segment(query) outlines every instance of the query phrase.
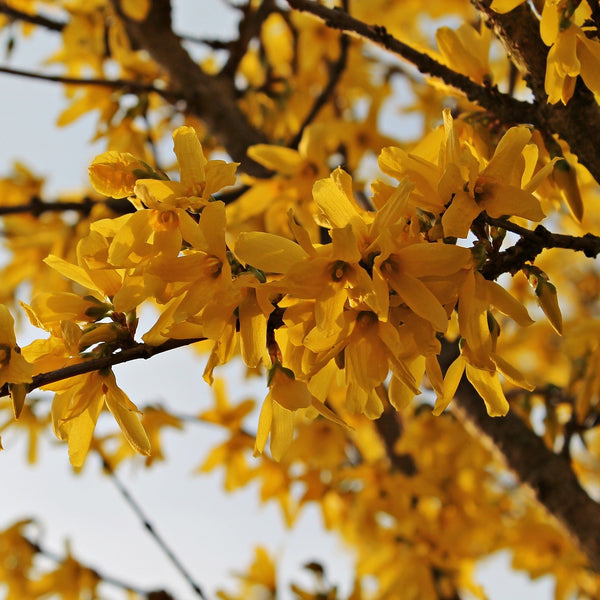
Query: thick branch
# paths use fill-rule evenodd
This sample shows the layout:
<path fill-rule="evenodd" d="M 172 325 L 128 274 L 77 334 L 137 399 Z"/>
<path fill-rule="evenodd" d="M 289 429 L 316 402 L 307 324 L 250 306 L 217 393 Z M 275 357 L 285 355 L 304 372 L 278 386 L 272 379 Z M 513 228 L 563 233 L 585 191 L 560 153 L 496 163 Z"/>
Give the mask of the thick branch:
<path fill-rule="evenodd" d="M 128 34 L 136 46 L 146 50 L 157 63 L 163 67 L 169 76 L 172 86 L 186 102 L 190 111 L 205 122 L 233 159 L 241 163 L 241 170 L 255 176 L 267 176 L 266 169 L 246 156 L 247 148 L 254 144 L 268 142 L 263 134 L 251 125 L 235 100 L 236 92 L 232 78 L 208 75 L 193 61 L 181 44 L 181 40 L 171 29 L 170 3 L 165 0 L 155 0 L 145 20 L 140 22 L 124 18 Z"/>
<path fill-rule="evenodd" d="M 97 371 L 137 359 L 148 359 L 158 354 L 204 340 L 206 338 L 194 338 L 190 339 L 171 339 L 157 346 L 153 346 L 145 343 L 139 343 L 129 348 L 108 356 L 86 360 L 82 362 L 34 376 L 32 382 L 28 384 L 28 392 L 52 383 L 90 372 Z M 6 383 L 0 390 L 0 398 L 10 394 Z"/>
<path fill-rule="evenodd" d="M 494 444 L 521 482 L 531 487 L 540 503 L 563 525 L 577 545 L 587 557 L 593 570 L 600 573 L 600 504 L 593 501 L 581 486 L 568 460 L 550 451 L 539 437 L 513 412 L 501 418 L 488 417 L 482 400 L 464 376 L 455 396 L 454 405 L 460 416 L 471 423 Z M 457 355 L 456 345 L 445 342 L 439 362 L 446 368 Z"/>
<path fill-rule="evenodd" d="M 331 9 L 312 0 L 288 0 L 289 5 L 294 9 L 310 13 L 321 19 L 329 27 L 356 34 L 361 37 L 367 39 L 414 64 L 421 73 L 426 73 L 439 78 L 449 85 L 463 92 L 467 98 L 493 113 L 504 122 L 534 122 L 533 104 L 519 101 L 498 91 L 497 87 L 481 86 L 468 77 L 451 69 L 435 60 L 428 55 L 391 36 L 382 26 L 367 24 L 354 18 L 341 9 Z"/>
<path fill-rule="evenodd" d="M 585 166 L 596 180 L 600 183 L 600 161 L 598 157 L 596 140 L 600 138 L 600 108 L 596 102 L 592 93 L 579 81 L 573 96 L 566 106 L 561 104 L 553 105 L 547 104 L 544 86 L 548 48 L 542 42 L 539 32 L 539 23 L 528 4 L 524 3 L 509 13 L 503 14 L 496 13 L 490 9 L 491 0 L 472 0 L 477 9 L 485 16 L 499 38 L 506 46 L 513 60 L 523 73 L 536 98 L 536 115 L 530 122 L 542 130 L 551 134 L 556 133 L 569 144 L 571 151 L 578 156 L 579 162 Z"/>

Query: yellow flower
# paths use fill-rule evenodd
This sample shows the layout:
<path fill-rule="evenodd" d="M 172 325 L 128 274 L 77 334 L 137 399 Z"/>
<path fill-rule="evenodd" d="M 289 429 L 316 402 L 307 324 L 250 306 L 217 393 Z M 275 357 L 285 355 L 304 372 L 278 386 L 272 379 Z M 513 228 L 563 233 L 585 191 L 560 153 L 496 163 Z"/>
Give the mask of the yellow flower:
<path fill-rule="evenodd" d="M 18 417 L 23 406 L 25 389 L 21 384 L 31 383 L 34 367 L 21 354 L 21 350 L 17 344 L 14 329 L 14 320 L 7 307 L 0 304 L 0 387 L 8 383 L 11 390 L 11 395 L 13 402 L 13 409 L 16 417 Z"/>
<path fill-rule="evenodd" d="M 464 74 L 480 84 L 489 79 L 491 71 L 488 60 L 491 38 L 491 31 L 483 25 L 480 32 L 468 24 L 463 24 L 456 31 L 446 27 L 441 27 L 436 32 L 436 41 L 445 62 L 453 69 Z"/>
<path fill-rule="evenodd" d="M 58 391 L 55 396 L 52 407 L 52 418 L 54 431 L 59 439 L 68 441 L 70 463 L 76 467 L 82 466 L 90 447 L 97 419 L 102 409 L 105 405 L 113 415 L 126 439 L 136 452 L 148 456 L 151 450 L 149 439 L 141 423 L 139 412 L 137 408 L 117 385 L 115 377 L 111 370 L 106 373 L 96 372 L 72 378 L 64 382 L 59 382 L 48 387 Z"/>
<path fill-rule="evenodd" d="M 414 200 L 421 209 L 442 215 L 442 223 L 445 237 L 465 238 L 474 219 L 484 210 L 491 216 L 513 215 L 535 221 L 541 220 L 544 216 L 539 202 L 532 194 L 543 178 L 550 174 L 553 163 L 548 163 L 533 176 L 537 155 L 536 151 L 524 153 L 531 136 L 530 130 L 522 125 L 508 130 L 499 142 L 492 158 L 488 161 L 474 154 L 476 146 L 460 141 L 459 131 L 449 112 L 446 108 L 444 112 L 444 136 L 439 153 L 439 165 L 414 154 L 410 154 L 398 148 L 387 148 L 382 151 L 379 160 L 382 171 L 399 178 L 406 176 L 414 182 L 417 190 L 423 197 Z M 431 135 L 431 145 L 421 144 L 421 150 L 431 152 L 438 141 L 438 135 Z"/>

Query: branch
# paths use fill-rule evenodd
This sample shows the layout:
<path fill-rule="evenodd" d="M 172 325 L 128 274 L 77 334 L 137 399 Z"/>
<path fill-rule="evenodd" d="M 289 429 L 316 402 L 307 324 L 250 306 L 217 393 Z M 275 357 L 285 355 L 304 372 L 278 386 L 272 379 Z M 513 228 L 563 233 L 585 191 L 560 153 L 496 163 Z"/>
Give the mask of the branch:
<path fill-rule="evenodd" d="M 162 597 L 158 594 L 163 594 L 162 598 L 173 598 L 163 590 L 149 590 L 147 591 L 123 581 L 120 579 L 102 572 L 97 569 L 81 563 L 78 560 L 78 564 L 85 569 L 90 571 L 104 583 L 120 588 L 126 591 L 134 592 L 136 594 L 149 599 L 153 597 Z M 35 542 L 23 535 L 24 541 L 30 546 L 33 551 L 46 557 L 59 564 L 65 561 L 64 557 L 41 546 L 39 542 Z"/>
<path fill-rule="evenodd" d="M 488 416 L 483 401 L 464 376 L 454 398 L 454 406 L 459 417 L 475 426 L 480 433 L 490 440 L 502 454 L 507 464 L 514 472 L 522 483 L 530 486 L 539 502 L 563 525 L 573 540 L 589 560 L 590 566 L 596 573 L 600 572 L 600 504 L 593 501 L 581 486 L 568 460 L 550 451 L 539 437 L 512 411 L 504 417 L 494 418 Z M 458 354 L 457 345 L 443 341 L 440 362 L 444 371 Z"/>
<path fill-rule="evenodd" d="M 329 80 L 327 84 L 316 99 L 311 109 L 305 118 L 296 134 L 289 144 L 289 147 L 297 149 L 305 129 L 314 120 L 330 98 L 346 67 L 347 63 L 350 40 L 348 36 L 342 33 L 339 40 L 340 52 L 339 57 L 335 63 L 331 64 L 329 70 Z M 344 8 L 347 8 L 347 0 L 344 3 Z"/>
<path fill-rule="evenodd" d="M 126 199 L 118 199 L 110 198 L 99 200 L 94 200 L 88 196 L 84 196 L 81 201 L 45 201 L 37 196 L 33 196 L 27 204 L 18 205 L 0 206 L 0 216 L 6 216 L 20 214 L 30 214 L 35 217 L 47 212 L 58 212 L 75 211 L 83 214 L 83 216 L 88 216 L 95 205 L 104 204 L 120 215 L 129 213 L 135 210 L 132 204 Z"/>
<path fill-rule="evenodd" d="M 573 96 L 566 106 L 561 104 L 547 105 L 544 84 L 548 49 L 541 40 L 539 32 L 539 21 L 527 2 L 506 14 L 496 13 L 490 9 L 491 0 L 472 0 L 473 4 L 483 15 L 507 49 L 512 59 L 523 74 L 536 99 L 535 105 L 535 115 L 528 121 L 550 136 L 555 132 L 568 143 L 572 152 L 578 156 L 579 162 L 588 169 L 596 181 L 600 183 L 600 161 L 598 156 L 596 140 L 600 138 L 600 109 L 592 93 L 579 81 Z"/>
<path fill-rule="evenodd" d="M 275 4 L 274 0 L 263 0 L 257 10 L 254 10 L 250 2 L 239 9 L 244 12 L 244 16 L 240 21 L 238 27 L 238 36 L 236 40 L 229 45 L 230 54 L 228 59 L 220 74 L 230 77 L 234 76 L 245 53 L 246 53 L 249 42 L 260 34 L 261 26 L 269 15 L 273 12 L 278 10 Z"/>
<path fill-rule="evenodd" d="M 2 0 L 0 0 L 0 14 L 4 14 L 14 20 L 19 20 L 36 25 L 44 27 L 49 30 L 55 31 L 59 32 L 63 30 L 66 25 L 66 23 L 54 20 L 40 15 L 30 14 L 16 9 L 9 6 Z"/>
<path fill-rule="evenodd" d="M 247 148 L 251 145 L 268 142 L 264 134 L 250 124 L 246 116 L 236 102 L 236 90 L 232 79 L 228 77 L 207 75 L 192 59 L 181 44 L 181 40 L 171 29 L 171 11 L 170 2 L 163 0 L 152 2 L 150 10 L 145 20 L 140 22 L 129 19 L 122 15 L 128 34 L 135 45 L 147 51 L 155 61 L 165 69 L 177 94 L 186 101 L 189 111 L 204 121 L 233 159 L 241 163 L 240 169 L 251 175 L 264 177 L 269 174 L 266 169 L 246 156 Z M 113 3 L 119 11 L 118 0 L 113 0 Z"/>
<path fill-rule="evenodd" d="M 36 389 L 71 377 L 104 369 L 136 359 L 147 359 L 164 352 L 205 340 L 207 338 L 193 338 L 189 339 L 171 339 L 157 346 L 153 346 L 145 343 L 140 343 L 111 355 L 87 360 L 48 372 L 35 375 L 32 382 L 28 384 L 27 389 L 28 393 Z M 0 397 L 9 396 L 8 384 L 4 384 L 0 389 Z"/>
<path fill-rule="evenodd" d="M 288 0 L 288 4 L 294 9 L 310 13 L 319 18 L 329 27 L 356 34 L 401 57 L 415 65 L 419 71 L 441 79 L 447 84 L 463 92 L 467 98 L 493 113 L 504 122 L 520 122 L 535 123 L 536 117 L 531 103 L 519 101 L 506 94 L 501 93 L 496 87 L 478 85 L 468 77 L 451 69 L 435 60 L 428 55 L 415 49 L 390 35 L 383 26 L 369 25 L 354 18 L 342 10 L 328 8 L 311 0 Z"/>
<path fill-rule="evenodd" d="M 395 449 L 396 443 L 403 433 L 403 427 L 400 414 L 388 404 L 380 417 L 374 421 L 375 426 L 385 448 L 387 456 L 393 470 L 400 472 L 409 477 L 413 476 L 417 473 L 416 464 L 411 454 L 405 453 L 398 453 Z"/>
<path fill-rule="evenodd" d="M 513 246 L 489 260 L 484 266 L 481 271 L 485 278 L 493 280 L 503 273 L 508 272 L 513 275 L 523 267 L 526 262 L 532 262 L 545 249 L 560 248 L 583 252 L 587 258 L 595 258 L 600 252 L 600 237 L 587 233 L 582 237 L 552 233 L 540 224 L 533 230 L 529 230 L 504 219 L 496 219 L 485 214 L 483 220 L 488 224 L 499 227 L 518 235 L 522 238 Z"/>
<path fill-rule="evenodd" d="M 112 80 L 100 78 L 79 78 L 75 77 L 51 75 L 0 66 L 0 73 L 2 73 L 50 82 L 76 85 L 106 87 L 120 90 L 127 93 L 154 92 L 169 100 L 182 99 L 172 91 L 158 88 L 152 85 L 132 80 L 116 79 Z"/>
<path fill-rule="evenodd" d="M 192 588 L 197 595 L 204 600 L 208 598 L 184 566 L 152 524 L 137 501 L 132 497 L 127 488 L 117 476 L 104 455 L 98 450 L 102 459 L 103 467 L 106 472 L 110 477 L 116 487 L 123 498 L 133 511 L 144 527 L 173 565 L 182 575 Z"/>

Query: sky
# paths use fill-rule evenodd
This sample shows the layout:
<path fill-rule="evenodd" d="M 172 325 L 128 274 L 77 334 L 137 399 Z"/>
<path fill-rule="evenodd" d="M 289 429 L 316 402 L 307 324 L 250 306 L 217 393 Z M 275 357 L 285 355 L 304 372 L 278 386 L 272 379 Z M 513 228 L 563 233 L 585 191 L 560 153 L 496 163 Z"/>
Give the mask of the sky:
<path fill-rule="evenodd" d="M 300 565 L 315 559 L 326 563 L 330 577 L 346 593 L 352 580 L 352 557 L 336 536 L 324 532 L 317 510 L 307 509 L 292 531 L 287 531 L 275 506 L 259 506 L 257 489 L 253 486 L 230 496 L 222 492 L 222 473 L 197 476 L 193 472 L 203 461 L 210 447 L 223 438 L 211 425 L 189 425 L 185 431 L 165 434 L 167 462 L 147 470 L 133 464 L 119 470 L 119 474 L 158 530 L 212 599 L 217 587 L 232 587 L 231 571 L 241 571 L 251 562 L 255 545 L 264 545 L 278 557 L 278 571 L 282 581 L 302 581 Z M 0 507 L 0 530 L 22 518 L 37 519 L 40 541 L 55 553 L 63 553 L 67 542 L 79 560 L 108 574 L 148 589 L 165 587 L 180 600 L 195 598 L 194 594 L 162 554 L 106 476 L 102 476 L 98 460 L 89 460 L 81 474 L 75 476 L 70 468 L 65 446 L 49 436 L 42 443 L 39 462 L 33 467 L 26 464 L 24 440 L 7 432 L 1 436 L 5 450 L 0 454 L 0 477 L 5 489 Z M 15 158 L 47 178 L 46 195 L 79 190 L 87 186 L 87 165 L 103 148 L 89 144 L 94 128 L 94 117 L 86 117 L 63 129 L 55 127 L 56 117 L 67 104 L 58 85 L 2 75 L 0 102 L 0 177 L 8 173 Z M 203 360 L 185 348 L 145 360 L 115 367 L 116 379 L 135 404 L 165 403 L 184 414 L 197 414 L 212 404 L 211 391 L 202 379 Z M 502 600 L 509 596 L 540 600 L 552 597 L 552 585 L 548 578 L 530 585 L 527 576 L 509 573 L 509 556 L 501 555 L 485 563 L 478 571 L 478 580 L 486 586 L 491 600 Z M 180 32 L 215 37 L 217 32 L 225 37 L 234 35 L 235 22 L 220 0 L 181 0 L 174 2 L 175 29 Z M 18 44 L 9 61 L 2 54 L 7 35 L 0 34 L 0 65 L 34 69 L 56 44 L 56 35 L 42 32 Z M 265 382 L 244 380 L 240 365 L 229 366 L 221 371 L 234 400 L 251 396 L 260 400 L 266 393 Z M 31 331 L 18 339 L 23 346 Z"/>

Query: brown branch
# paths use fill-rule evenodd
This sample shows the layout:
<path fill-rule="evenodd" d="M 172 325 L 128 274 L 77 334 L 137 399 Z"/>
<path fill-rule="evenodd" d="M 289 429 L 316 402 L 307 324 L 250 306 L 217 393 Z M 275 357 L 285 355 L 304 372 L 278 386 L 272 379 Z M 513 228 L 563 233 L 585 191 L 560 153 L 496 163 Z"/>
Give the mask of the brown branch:
<path fill-rule="evenodd" d="M 120 215 L 129 213 L 135 210 L 132 204 L 126 199 L 118 199 L 110 198 L 99 200 L 94 200 L 88 196 L 84 196 L 81 201 L 45 201 L 37 196 L 33 196 L 27 204 L 17 205 L 0 206 L 0 216 L 7 216 L 19 214 L 29 214 L 35 217 L 47 212 L 58 212 L 75 211 L 80 213 L 84 216 L 88 216 L 95 205 L 102 204 L 108 207 Z"/>
<path fill-rule="evenodd" d="M 102 459 L 103 467 L 120 494 L 133 511 L 140 522 L 171 563 L 179 572 L 198 596 L 203 600 L 207 600 L 207 597 L 200 586 L 196 582 L 189 571 L 185 567 L 161 535 L 145 513 L 141 506 L 133 497 L 123 482 L 118 477 L 105 456 L 98 450 Z"/>
<path fill-rule="evenodd" d="M 522 484 L 528 485 L 534 492 L 537 499 L 565 528 L 575 543 L 586 556 L 592 569 L 600 574 L 600 505 L 590 498 L 579 482 L 568 460 L 550 451 L 542 441 L 514 412 L 510 412 L 504 417 L 488 417 L 482 400 L 464 376 L 454 398 L 454 407 L 458 417 L 469 422 L 501 452 L 509 468 L 513 470 Z M 456 343 L 443 342 L 440 363 L 444 371 L 458 354 Z"/>
<path fill-rule="evenodd" d="M 415 461 L 411 454 L 405 453 L 398 453 L 395 448 L 396 444 L 403 432 L 403 427 L 400 414 L 388 404 L 381 416 L 374 421 L 374 423 L 380 438 L 385 448 L 387 457 L 390 462 L 391 468 L 408 476 L 414 476 L 417 471 Z"/>
<path fill-rule="evenodd" d="M 468 77 L 451 69 L 435 60 L 428 55 L 391 36 L 382 26 L 367 24 L 354 18 L 341 9 L 331 9 L 312 0 L 288 0 L 288 4 L 294 9 L 310 13 L 319 18 L 329 27 L 358 35 L 399 56 L 415 65 L 419 71 L 441 79 L 447 84 L 463 92 L 467 97 L 495 115 L 504 122 L 518 122 L 535 123 L 536 119 L 532 104 L 516 100 L 510 96 L 502 93 L 495 87 L 479 85 Z"/>
<path fill-rule="evenodd" d="M 154 92 L 170 100 L 176 100 L 181 98 L 171 90 L 161 89 L 152 85 L 132 80 L 116 79 L 113 80 L 101 78 L 82 78 L 44 74 L 6 67 L 0 66 L 0 73 L 18 76 L 50 82 L 71 85 L 94 86 L 118 89 L 127 93 Z"/>
<path fill-rule="evenodd" d="M 600 36 L 600 5 L 598 0 L 587 0 L 588 5 L 590 6 L 591 12 L 591 19 L 594 24 L 596 28 L 596 37 Z"/>
<path fill-rule="evenodd" d="M 548 49 L 542 41 L 539 32 L 539 21 L 526 1 L 508 14 L 498 14 L 490 8 L 491 0 L 472 0 L 472 4 L 482 15 L 487 24 L 503 44 L 512 62 L 521 73 L 535 97 L 541 102 L 545 102 L 547 97 L 544 87 L 545 72 Z"/>
<path fill-rule="evenodd" d="M 231 78 L 206 74 L 192 59 L 181 44 L 181 39 L 171 30 L 171 5 L 167 0 L 153 1 L 146 20 L 140 22 L 126 18 L 121 14 L 129 36 L 135 46 L 146 50 L 155 61 L 168 73 L 172 86 L 187 104 L 189 111 L 204 121 L 233 159 L 241 163 L 240 169 L 249 174 L 263 177 L 268 175 L 268 171 L 263 167 L 246 156 L 247 148 L 251 145 L 268 142 L 264 134 L 250 124 L 246 116 L 236 102 L 237 91 Z M 119 11 L 118 0 L 113 0 L 113 3 Z"/>
<path fill-rule="evenodd" d="M 348 52 L 350 44 L 350 38 L 342 32 L 339 43 L 340 51 L 339 57 L 329 68 L 329 80 L 319 95 L 315 100 L 311 109 L 305 118 L 296 134 L 289 144 L 289 147 L 296 149 L 301 141 L 304 131 L 309 124 L 314 121 L 318 114 L 325 105 L 331 96 L 343 73 L 347 66 Z M 347 0 L 343 5 L 346 9 Z"/>
<path fill-rule="evenodd" d="M 579 162 L 588 169 L 597 182 L 600 182 L 600 161 L 597 150 L 596 140 L 600 138 L 600 109 L 592 93 L 579 80 L 573 96 L 566 106 L 561 104 L 549 105 L 546 101 L 547 97 L 544 86 L 548 48 L 542 42 L 539 32 L 539 21 L 527 2 L 507 14 L 499 14 L 490 9 L 491 0 L 472 0 L 473 4 L 484 16 L 500 40 L 504 43 L 511 58 L 523 74 L 536 99 L 535 106 L 535 115 L 528 121 L 550 136 L 555 133 L 568 143 L 572 152 L 578 156 Z"/>
<path fill-rule="evenodd" d="M 276 6 L 274 0 L 263 0 L 258 8 L 254 10 L 250 1 L 239 9 L 245 14 L 240 21 L 238 27 L 238 38 L 229 45 L 230 55 L 221 72 L 222 75 L 229 77 L 234 76 L 252 38 L 256 37 L 260 34 L 261 26 L 269 15 L 273 12 L 279 10 Z"/>
<path fill-rule="evenodd" d="M 7 5 L 4 1 L 0 0 L 0 14 L 4 14 L 10 18 L 10 19 L 23 21 L 32 24 L 44 27 L 49 30 L 59 32 L 63 30 L 66 25 L 64 22 L 58 21 L 39 15 L 26 13 L 26 12 L 18 10 Z"/>
<path fill-rule="evenodd" d="M 552 233 L 540 224 L 533 231 L 521 227 L 505 219 L 497 219 L 484 215 L 483 220 L 488 224 L 505 229 L 518 235 L 522 238 L 513 246 L 491 258 L 484 266 L 481 271 L 485 278 L 493 280 L 503 273 L 509 273 L 514 274 L 522 268 L 526 262 L 532 262 L 544 249 L 559 248 L 582 252 L 589 258 L 595 258 L 600 252 L 600 237 L 587 233 L 582 236 L 575 236 Z"/>
<path fill-rule="evenodd" d="M 205 340 L 207 338 L 193 338 L 189 339 L 171 339 L 157 346 L 153 346 L 145 343 L 138 343 L 133 346 L 111 355 L 87 360 L 48 372 L 35 375 L 32 382 L 28 384 L 27 389 L 28 393 L 43 386 L 79 375 L 108 368 L 123 363 L 139 359 L 148 359 L 158 354 Z M 8 383 L 0 388 L 0 397 L 9 396 Z"/>

